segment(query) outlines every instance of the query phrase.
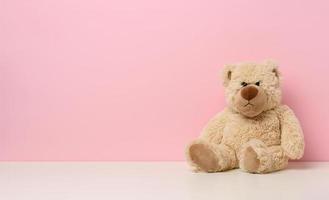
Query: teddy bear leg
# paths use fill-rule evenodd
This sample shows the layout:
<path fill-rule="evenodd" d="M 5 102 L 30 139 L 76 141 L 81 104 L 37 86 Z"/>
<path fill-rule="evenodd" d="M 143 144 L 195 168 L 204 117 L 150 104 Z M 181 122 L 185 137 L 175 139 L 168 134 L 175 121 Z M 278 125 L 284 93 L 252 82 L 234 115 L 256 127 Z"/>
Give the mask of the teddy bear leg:
<path fill-rule="evenodd" d="M 206 141 L 201 140 L 197 140 L 190 144 L 187 148 L 186 155 L 188 161 L 195 171 L 214 172 L 224 171 L 235 168 L 237 165 L 237 161 L 234 150 L 223 144 L 213 144 Z"/>
<path fill-rule="evenodd" d="M 261 141 L 254 138 L 244 145 L 239 155 L 240 158 L 239 163 L 240 168 L 248 172 L 253 173 L 267 173 L 280 170 L 286 167 L 288 163 L 288 157 L 284 153 L 283 149 L 280 145 L 268 147 Z"/>

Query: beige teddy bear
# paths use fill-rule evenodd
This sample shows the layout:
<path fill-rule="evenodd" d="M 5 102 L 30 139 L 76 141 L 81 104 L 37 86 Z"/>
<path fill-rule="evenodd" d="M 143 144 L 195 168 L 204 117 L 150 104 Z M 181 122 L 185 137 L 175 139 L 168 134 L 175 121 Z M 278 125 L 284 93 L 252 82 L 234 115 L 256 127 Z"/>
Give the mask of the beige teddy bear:
<path fill-rule="evenodd" d="M 287 106 L 280 104 L 281 100 L 280 77 L 277 66 L 273 61 L 266 61 L 260 64 L 254 63 L 243 63 L 225 66 L 223 72 L 223 83 L 228 107 L 211 119 L 202 132 L 201 136 L 190 144 L 186 150 L 187 160 L 196 171 L 213 172 L 223 171 L 240 167 L 242 169 L 248 172 L 255 173 L 265 173 L 280 170 L 286 167 L 288 163 L 288 159 L 299 159 L 303 156 L 304 148 L 304 142 L 302 130 L 298 120 L 291 109 Z"/>

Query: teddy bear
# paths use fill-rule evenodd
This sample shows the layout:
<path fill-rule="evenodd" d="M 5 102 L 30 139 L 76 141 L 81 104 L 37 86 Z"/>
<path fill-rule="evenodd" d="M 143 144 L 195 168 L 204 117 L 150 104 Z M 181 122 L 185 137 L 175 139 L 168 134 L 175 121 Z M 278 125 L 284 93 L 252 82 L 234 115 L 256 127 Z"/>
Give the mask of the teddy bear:
<path fill-rule="evenodd" d="M 281 104 L 281 75 L 278 70 L 278 66 L 273 60 L 268 60 L 259 63 L 249 62 L 227 65 L 225 65 L 222 74 L 222 80 L 225 91 L 225 96 L 228 106 L 221 112 L 216 115 L 207 123 L 200 136 L 189 144 L 186 149 L 186 153 L 187 161 L 196 172 L 219 172 L 228 170 L 238 168 L 250 173 L 268 173 L 284 169 L 287 165 L 289 159 L 299 159 L 303 156 L 304 150 L 304 138 L 301 126 L 293 111 L 287 106 Z"/>

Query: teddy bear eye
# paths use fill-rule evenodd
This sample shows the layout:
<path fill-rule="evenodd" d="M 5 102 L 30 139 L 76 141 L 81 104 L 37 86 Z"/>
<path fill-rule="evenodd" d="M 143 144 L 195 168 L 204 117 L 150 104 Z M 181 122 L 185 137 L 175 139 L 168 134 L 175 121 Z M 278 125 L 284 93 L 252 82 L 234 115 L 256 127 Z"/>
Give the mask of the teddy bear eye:
<path fill-rule="evenodd" d="M 241 85 L 244 87 L 248 85 L 249 84 L 245 82 L 241 82 Z"/>
<path fill-rule="evenodd" d="M 260 86 L 260 81 L 259 81 L 255 83 L 255 85 Z"/>

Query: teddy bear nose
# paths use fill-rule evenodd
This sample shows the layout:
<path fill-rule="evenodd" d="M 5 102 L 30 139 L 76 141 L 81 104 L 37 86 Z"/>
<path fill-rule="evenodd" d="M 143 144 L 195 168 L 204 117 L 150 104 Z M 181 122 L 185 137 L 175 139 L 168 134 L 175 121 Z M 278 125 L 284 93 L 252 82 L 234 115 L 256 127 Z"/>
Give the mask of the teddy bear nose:
<path fill-rule="evenodd" d="M 245 99 L 249 101 L 250 100 L 256 97 L 258 93 L 258 89 L 256 87 L 252 86 L 248 86 L 244 87 L 241 91 L 241 96 Z"/>

